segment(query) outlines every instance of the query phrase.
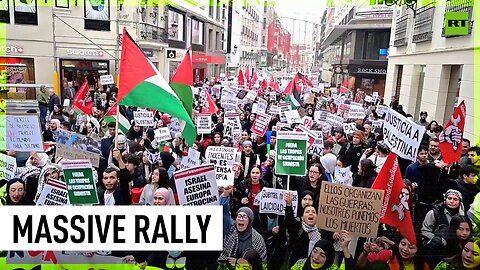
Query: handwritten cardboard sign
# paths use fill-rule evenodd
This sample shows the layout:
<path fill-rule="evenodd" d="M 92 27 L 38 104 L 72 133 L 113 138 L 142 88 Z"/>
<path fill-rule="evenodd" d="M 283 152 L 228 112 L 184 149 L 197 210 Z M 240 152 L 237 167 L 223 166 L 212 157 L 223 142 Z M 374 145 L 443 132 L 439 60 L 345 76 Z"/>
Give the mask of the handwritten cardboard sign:
<path fill-rule="evenodd" d="M 376 237 L 380 220 L 380 214 L 383 203 L 384 194 L 384 190 L 375 190 L 367 188 L 352 187 L 323 181 L 321 187 L 320 199 L 318 213 L 317 225 L 319 228 L 334 232 L 338 232 L 342 230 L 347 230 L 353 235 L 364 237 Z"/>
<path fill-rule="evenodd" d="M 31 114 L 29 115 L 0 115 L 0 137 L 0 150 L 11 150 L 27 152 L 33 152 L 31 151 L 44 152 L 43 144 L 43 140 L 40 126 L 39 117 L 35 114 Z"/>

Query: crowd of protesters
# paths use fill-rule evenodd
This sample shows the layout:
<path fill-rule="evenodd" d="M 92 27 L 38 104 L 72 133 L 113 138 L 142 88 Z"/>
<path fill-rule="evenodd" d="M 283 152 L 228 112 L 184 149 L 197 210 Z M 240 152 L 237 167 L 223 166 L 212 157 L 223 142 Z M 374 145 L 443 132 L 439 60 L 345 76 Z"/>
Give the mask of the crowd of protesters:
<path fill-rule="evenodd" d="M 449 164 L 444 163 L 439 147 L 439 135 L 442 131 L 441 123 L 429 118 L 427 112 L 421 112 L 417 123 L 427 128 L 415 162 L 399 158 L 399 163 L 417 238 L 416 244 L 410 242 L 393 227 L 380 223 L 377 238 L 358 238 L 354 242 L 349 231 L 328 232 L 317 227 L 318 210 L 321 181 L 333 181 L 336 167 L 351 168 L 353 186 L 371 188 L 391 150 L 384 142 L 381 128 L 372 128 L 372 121 L 382 119 L 376 112 L 374 103 L 365 102 L 349 91 L 343 94 L 347 101 L 361 101 L 367 113 L 365 119 L 344 121 L 356 123 L 356 131 L 347 135 L 343 128 L 325 129 L 321 122 L 316 122 L 311 129 L 323 132 L 323 152 L 318 155 L 308 155 L 307 175 L 290 178 L 290 190 L 298 191 L 299 203 L 295 214 L 292 205 L 292 196 L 287 192 L 285 216 L 261 213 L 254 201 L 257 194 L 265 187 L 286 189 L 287 177 L 276 174 L 274 168 L 275 158 L 276 130 L 292 130 L 297 124 L 284 123 L 279 129 L 280 115 L 272 115 L 268 130 L 272 132 L 267 144 L 267 138 L 258 136 L 251 131 L 255 116 L 252 112 L 253 99 L 238 106 L 242 131 L 234 137 L 225 136 L 224 113 L 219 97 L 224 88 L 221 83 L 206 82 L 200 90 L 209 92 L 217 102 L 219 111 L 212 115 L 213 126 L 211 134 L 198 135 L 195 144 L 189 146 L 178 132 L 170 142 L 155 142 L 154 129 L 135 126 L 132 112 L 137 108 L 122 108 L 132 127 L 127 133 L 117 135 L 115 122 L 107 123 L 104 119 L 105 112 L 116 103 L 116 88 L 106 91 L 99 89 L 92 93 L 95 104 L 91 116 L 78 115 L 72 110 L 61 106 L 59 97 L 51 90 L 49 95 L 41 95 L 40 110 L 44 142 L 55 142 L 57 129 L 69 130 L 101 140 L 101 158 L 99 167 L 95 168 L 99 205 L 126 205 L 137 204 L 149 206 L 178 205 L 178 200 L 173 173 L 178 170 L 182 158 L 187 156 L 190 147 L 201 152 L 201 163 L 205 162 L 205 151 L 210 146 L 236 147 L 240 150 L 233 168 L 236 176 L 233 186 L 219 188 L 220 203 L 224 208 L 224 249 L 220 252 L 163 251 L 141 252 L 112 251 L 112 255 L 123 257 L 126 263 L 141 263 L 167 269 L 234 269 L 237 265 L 249 266 L 241 269 L 336 269 L 342 267 L 346 269 L 480 269 L 480 235 L 477 217 L 480 213 L 480 197 L 478 193 L 478 147 L 463 139 L 461 161 Z M 5 193 L 1 203 L 7 205 L 34 205 L 46 179 L 63 180 L 61 157 L 55 157 L 55 151 L 44 153 L 19 153 L 8 151 L 8 155 L 16 157 L 18 169 L 16 177 L 2 183 Z M 338 106 L 327 91 L 317 93 L 308 91 L 302 95 L 302 103 L 298 110 L 301 115 L 313 116 L 318 109 L 337 114 Z M 258 97 L 267 100 L 269 107 L 284 101 L 287 97 L 279 90 L 274 101 L 270 96 L 273 89 L 258 90 Z M 173 121 L 171 115 L 155 112 L 156 128 L 169 127 Z M 394 100 L 389 106 L 407 118 L 417 118 L 404 112 L 402 106 Z M 200 94 L 194 97 L 194 111 L 201 111 L 204 100 Z"/>

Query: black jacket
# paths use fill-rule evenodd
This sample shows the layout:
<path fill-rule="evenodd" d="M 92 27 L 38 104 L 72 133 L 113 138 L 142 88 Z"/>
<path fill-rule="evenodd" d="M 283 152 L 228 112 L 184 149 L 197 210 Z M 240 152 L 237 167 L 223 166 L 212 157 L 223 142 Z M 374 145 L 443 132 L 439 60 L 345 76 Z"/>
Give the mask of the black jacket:
<path fill-rule="evenodd" d="M 125 169 L 121 169 L 120 172 L 119 179 L 120 183 L 113 193 L 113 196 L 115 200 L 115 205 L 131 205 L 132 203 L 132 199 L 131 199 L 129 183 L 132 179 L 132 175 Z M 101 186 L 97 188 L 98 197 L 99 201 L 99 205 L 105 205 L 104 198 L 105 200 L 104 195 L 106 190 L 105 187 Z"/>

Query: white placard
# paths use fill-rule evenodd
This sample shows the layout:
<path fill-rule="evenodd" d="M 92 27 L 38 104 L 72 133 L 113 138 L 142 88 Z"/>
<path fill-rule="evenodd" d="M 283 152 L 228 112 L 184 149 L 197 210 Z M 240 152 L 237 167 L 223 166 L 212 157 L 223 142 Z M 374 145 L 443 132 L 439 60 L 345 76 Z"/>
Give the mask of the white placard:
<path fill-rule="evenodd" d="M 251 112 L 255 114 L 256 113 L 258 112 L 258 104 L 257 103 L 253 103 L 252 107 Z"/>
<path fill-rule="evenodd" d="M 383 127 L 383 123 L 384 121 L 380 119 L 381 120 L 373 120 L 372 123 L 372 133 L 376 130 L 374 129 L 381 128 Z"/>
<path fill-rule="evenodd" d="M 272 101 L 276 101 L 276 92 L 272 91 L 269 93 L 269 100 Z"/>
<path fill-rule="evenodd" d="M 213 164 L 208 164 L 175 172 L 174 176 L 180 205 L 187 206 L 217 205 L 219 204 L 218 190 L 215 178 L 215 169 Z"/>
<path fill-rule="evenodd" d="M 240 114 L 236 113 L 231 114 L 229 114 L 231 113 L 225 114 L 225 119 L 224 117 L 225 122 L 224 129 L 224 136 L 232 138 L 236 135 L 241 134 L 242 130 L 242 126 L 240 120 Z"/>
<path fill-rule="evenodd" d="M 362 106 L 361 104 L 352 102 L 350 105 L 350 108 L 348 116 L 349 119 L 364 119 L 366 116 L 365 110 Z"/>
<path fill-rule="evenodd" d="M 40 126 L 39 117 L 35 114 L 31 114 L 27 115 L 0 115 L 0 150 L 14 150 L 18 152 L 44 152 L 42 134 Z"/>
<path fill-rule="evenodd" d="M 221 99 L 221 103 L 222 107 L 226 110 L 236 110 L 238 105 L 238 98 L 234 97 L 228 97 L 230 98 Z"/>
<path fill-rule="evenodd" d="M 329 113 L 328 111 L 323 111 L 319 110 L 321 111 L 315 111 L 314 114 L 314 120 L 317 121 L 326 121 Z"/>
<path fill-rule="evenodd" d="M 253 101 L 254 101 L 257 96 L 257 92 L 253 91 L 248 91 L 246 95 L 246 99 Z"/>
<path fill-rule="evenodd" d="M 0 179 L 4 179 L 9 180 L 15 177 L 16 170 L 17 166 L 16 159 L 13 157 L 0 153 Z"/>
<path fill-rule="evenodd" d="M 291 110 L 289 111 L 285 111 L 284 113 L 287 120 L 287 123 L 291 124 L 296 123 L 302 123 L 302 121 L 297 110 Z"/>
<path fill-rule="evenodd" d="M 259 98 L 258 103 L 257 109 L 257 113 L 265 113 L 267 108 L 267 101 L 265 99 L 261 98 Z"/>
<path fill-rule="evenodd" d="M 353 174 L 351 171 L 351 166 L 349 166 L 345 168 L 341 168 L 337 166 L 335 168 L 334 178 L 332 181 L 333 183 L 345 185 L 350 186 L 352 186 L 353 180 L 352 176 Z"/>
<path fill-rule="evenodd" d="M 269 108 L 269 114 L 276 115 L 282 114 L 281 113 L 281 112 L 280 108 L 276 105 L 271 105 Z"/>
<path fill-rule="evenodd" d="M 345 133 L 345 134 L 350 135 L 354 133 L 357 129 L 356 127 L 356 123 L 355 122 L 351 122 L 349 123 L 343 123 L 343 129 Z"/>
<path fill-rule="evenodd" d="M 376 112 L 379 117 L 383 117 L 385 114 L 389 109 L 389 107 L 384 105 L 378 105 L 376 108 Z"/>
<path fill-rule="evenodd" d="M 44 185 L 42 192 L 37 200 L 36 205 L 69 205 L 68 194 L 67 188 L 65 183 L 60 181 L 52 180 L 48 180 Z"/>
<path fill-rule="evenodd" d="M 180 163 L 180 168 L 181 170 L 195 167 L 200 165 L 200 152 L 192 148 L 189 148 L 188 156 L 182 158 L 181 165 Z"/>
<path fill-rule="evenodd" d="M 206 150 L 205 156 L 207 163 L 214 164 L 216 172 L 216 180 L 217 186 L 222 187 L 226 187 L 234 184 L 234 174 L 233 167 L 236 158 L 236 154 L 238 149 L 233 147 L 225 147 L 209 146 Z"/>
<path fill-rule="evenodd" d="M 425 127 L 417 124 L 390 108 L 387 112 L 384 120 L 383 131 L 384 141 L 391 150 L 392 151 L 402 158 L 411 160 L 415 162 L 417 158 L 417 153 L 425 132 Z"/>
<path fill-rule="evenodd" d="M 326 120 L 331 126 L 336 127 L 343 127 L 343 121 L 344 121 L 342 117 L 340 116 L 329 113 L 328 112 L 327 120 Z"/>
<path fill-rule="evenodd" d="M 198 114 L 196 117 L 197 134 L 207 134 L 211 133 L 212 129 L 212 122 L 211 115 L 209 114 Z"/>
<path fill-rule="evenodd" d="M 312 118 L 308 116 L 304 116 L 302 119 L 302 122 L 305 127 L 309 129 L 313 127 L 314 122 Z"/>
<path fill-rule="evenodd" d="M 107 85 L 114 84 L 114 80 L 113 75 L 101 75 L 100 77 L 100 81 L 101 85 Z"/>
<path fill-rule="evenodd" d="M 168 127 L 161 127 L 163 128 L 159 128 L 155 130 L 154 131 L 154 139 L 158 142 L 171 140 L 172 139 L 170 131 Z"/>
<path fill-rule="evenodd" d="M 135 125 L 145 127 L 151 127 L 155 125 L 154 120 L 154 115 L 152 111 L 144 110 L 138 110 L 133 112 L 134 116 Z"/>
<path fill-rule="evenodd" d="M 364 101 L 370 103 L 374 102 L 374 100 L 372 96 L 367 95 L 364 97 Z"/>
<path fill-rule="evenodd" d="M 286 203 L 285 200 L 285 194 L 286 190 L 277 189 L 269 188 L 262 188 L 259 204 L 259 213 L 270 213 L 284 216 L 285 214 Z M 289 191 L 292 195 L 292 209 L 294 214 L 297 215 L 298 200 L 298 196 L 297 191 Z"/>

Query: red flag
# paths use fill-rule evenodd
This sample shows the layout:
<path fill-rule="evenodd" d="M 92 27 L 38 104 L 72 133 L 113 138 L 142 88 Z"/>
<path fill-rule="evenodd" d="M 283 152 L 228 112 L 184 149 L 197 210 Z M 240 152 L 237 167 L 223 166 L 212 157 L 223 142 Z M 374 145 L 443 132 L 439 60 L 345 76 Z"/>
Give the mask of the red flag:
<path fill-rule="evenodd" d="M 215 75 L 214 78 L 214 83 L 218 83 L 219 79 L 217 75 Z"/>
<path fill-rule="evenodd" d="M 255 84 L 258 80 L 258 77 L 256 71 L 253 72 L 253 78 L 252 80 Z"/>
<path fill-rule="evenodd" d="M 397 228 L 404 237 L 407 238 L 410 243 L 416 244 L 416 239 L 408 203 L 409 197 L 405 196 L 405 191 L 403 182 L 397 158 L 397 156 L 391 151 L 380 172 L 376 178 L 371 188 L 385 191 L 383 205 L 380 217 L 380 222 Z"/>
<path fill-rule="evenodd" d="M 458 106 L 457 106 L 448 122 L 445 126 L 444 130 L 440 133 L 439 137 L 440 143 L 440 148 L 442 155 L 444 163 L 451 163 L 459 161 L 461 157 L 463 135 L 465 122 L 466 112 L 466 107 L 464 101 Z"/>
<path fill-rule="evenodd" d="M 193 64 L 190 55 L 190 51 L 188 50 L 184 58 L 181 63 L 178 67 L 176 71 L 171 80 L 171 83 L 185 84 L 186 85 L 193 86 L 194 84 Z"/>
<path fill-rule="evenodd" d="M 76 109 L 80 110 L 86 114 L 91 115 L 93 104 L 92 97 L 89 98 L 89 100 L 86 100 L 87 96 L 89 93 L 89 87 L 88 82 L 86 76 L 84 82 L 82 85 L 79 90 L 76 94 L 73 100 L 74 109 Z"/>
<path fill-rule="evenodd" d="M 294 86 L 297 86 L 300 81 L 300 79 L 298 73 L 297 74 L 292 82 L 291 80 L 290 82 L 287 86 L 284 91 L 285 94 L 292 94 L 294 89 Z"/>
<path fill-rule="evenodd" d="M 242 86 L 245 85 L 245 79 L 242 71 L 240 68 L 238 76 L 238 85 Z"/>
<path fill-rule="evenodd" d="M 246 77 L 246 81 L 249 82 L 250 82 L 250 69 L 251 68 L 247 67 L 245 75 Z"/>
<path fill-rule="evenodd" d="M 212 97 L 208 91 L 206 91 L 206 98 L 207 104 L 204 104 L 207 106 L 202 108 L 202 113 L 209 114 L 214 114 L 218 112 L 219 110 L 215 102 Z"/>
<path fill-rule="evenodd" d="M 344 93 L 348 91 L 348 81 L 346 78 L 342 83 L 341 87 L 340 88 L 340 93 Z"/>

